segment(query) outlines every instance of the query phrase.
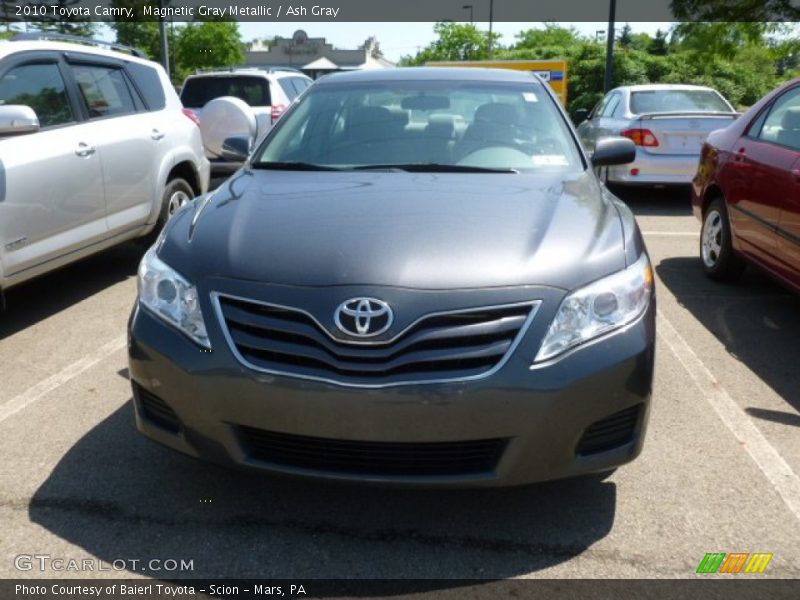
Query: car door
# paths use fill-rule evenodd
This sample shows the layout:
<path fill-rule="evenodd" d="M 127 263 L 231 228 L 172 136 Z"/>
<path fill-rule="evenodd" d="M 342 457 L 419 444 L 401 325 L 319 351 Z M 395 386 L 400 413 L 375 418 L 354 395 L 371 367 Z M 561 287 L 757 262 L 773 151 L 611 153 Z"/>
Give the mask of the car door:
<path fill-rule="evenodd" d="M 759 115 L 743 137 L 734 145 L 728 167 L 729 173 L 728 198 L 731 207 L 730 218 L 737 237 L 742 243 L 742 251 L 753 255 L 771 268 L 779 272 L 786 272 L 786 263 L 781 257 L 783 253 L 778 233 L 781 214 L 790 202 L 790 198 L 797 195 L 798 189 L 791 171 L 798 158 L 798 151 L 786 142 L 791 132 L 782 126 L 787 110 L 800 105 L 800 88 L 796 88 L 779 97 Z"/>
<path fill-rule="evenodd" d="M 109 233 L 115 234 L 144 224 L 151 213 L 156 184 L 159 147 L 165 145 L 166 127 L 155 122 L 154 117 L 144 110 L 142 101 L 125 72 L 121 62 L 91 55 L 70 52 L 67 57 L 70 72 L 79 91 L 83 110 L 87 119 L 87 129 L 91 130 L 102 166 Z"/>
<path fill-rule="evenodd" d="M 615 122 L 614 113 L 621 104 L 622 94 L 619 90 L 610 92 L 603 100 L 602 103 L 595 108 L 589 118 L 583 123 L 578 128 L 580 138 L 585 147 L 588 152 L 593 152 L 597 141 L 601 138 L 611 135 L 614 128 Z"/>
<path fill-rule="evenodd" d="M 769 128 L 776 127 L 775 143 L 781 147 L 778 167 L 785 167 L 780 176 L 779 188 L 776 192 L 781 202 L 777 234 L 778 252 L 786 267 L 785 276 L 800 287 L 800 85 L 788 90 L 775 101 L 774 108 L 766 119 L 763 130 L 765 135 L 773 135 Z"/>
<path fill-rule="evenodd" d="M 62 59 L 56 53 L 36 52 L 14 57 L 0 66 L 0 104 L 28 104 L 37 114 L 41 127 L 38 132 L 0 139 L 0 236 L 0 252 L 6 277 L 25 277 L 25 273 L 36 267 L 89 245 L 106 235 L 105 204 L 101 167 L 93 131 L 83 121 L 78 109 L 75 90 L 70 88 Z"/>

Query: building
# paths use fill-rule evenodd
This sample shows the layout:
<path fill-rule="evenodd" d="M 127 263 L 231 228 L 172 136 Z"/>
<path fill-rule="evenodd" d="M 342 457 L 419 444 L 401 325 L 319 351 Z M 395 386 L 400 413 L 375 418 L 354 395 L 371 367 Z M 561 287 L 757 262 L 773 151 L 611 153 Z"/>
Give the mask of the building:
<path fill-rule="evenodd" d="M 314 79 L 327 73 L 338 71 L 366 69 L 391 68 L 396 65 L 382 57 L 376 39 L 372 36 L 356 49 L 352 50 L 334 48 L 325 38 L 309 38 L 305 31 L 299 30 L 290 38 L 275 37 L 271 42 L 254 41 L 249 45 L 246 54 L 246 65 L 254 67 L 291 67 L 299 69 Z"/>

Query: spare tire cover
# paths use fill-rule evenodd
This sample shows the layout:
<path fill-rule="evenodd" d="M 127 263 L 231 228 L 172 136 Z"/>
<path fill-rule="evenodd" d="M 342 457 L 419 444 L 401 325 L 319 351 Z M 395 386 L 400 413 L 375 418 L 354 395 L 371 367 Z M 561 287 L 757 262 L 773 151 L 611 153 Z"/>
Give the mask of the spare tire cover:
<path fill-rule="evenodd" d="M 209 154 L 218 157 L 222 157 L 222 149 L 225 139 L 235 136 L 248 136 L 252 139 L 256 139 L 257 129 L 256 117 L 253 110 L 247 103 L 240 99 L 232 96 L 223 96 L 211 100 L 203 107 L 200 117 L 200 126 L 204 147 Z"/>

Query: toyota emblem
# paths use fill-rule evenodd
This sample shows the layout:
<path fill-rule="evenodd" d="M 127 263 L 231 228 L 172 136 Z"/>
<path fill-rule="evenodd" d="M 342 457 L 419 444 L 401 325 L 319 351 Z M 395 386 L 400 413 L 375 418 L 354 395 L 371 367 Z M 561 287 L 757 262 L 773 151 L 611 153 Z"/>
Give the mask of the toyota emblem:
<path fill-rule="evenodd" d="M 335 313 L 335 324 L 341 331 L 351 336 L 360 337 L 371 337 L 379 335 L 387 331 L 393 323 L 393 312 L 386 302 L 375 298 L 360 297 L 350 299 L 339 305 Z"/>

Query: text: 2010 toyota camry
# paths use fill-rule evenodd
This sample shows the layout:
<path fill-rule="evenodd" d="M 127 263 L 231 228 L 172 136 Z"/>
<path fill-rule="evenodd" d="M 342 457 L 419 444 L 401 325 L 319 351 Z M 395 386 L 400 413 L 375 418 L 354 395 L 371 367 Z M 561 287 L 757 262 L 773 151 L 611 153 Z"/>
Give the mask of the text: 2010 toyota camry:
<path fill-rule="evenodd" d="M 282 473 L 344 480 L 432 485 L 511 485 L 610 470 L 637 457 L 642 447 L 651 396 L 655 331 L 653 273 L 634 215 L 599 183 L 591 167 L 629 162 L 635 153 L 630 140 L 614 138 L 598 142 L 590 163 L 565 115 L 547 86 L 530 74 L 510 71 L 459 69 L 398 69 L 332 75 L 314 84 L 284 117 L 238 172 L 219 189 L 179 211 L 140 264 L 139 296 L 130 321 L 130 365 L 138 427 L 149 437 L 182 452 L 226 464 Z M 230 159 L 246 152 L 247 140 L 229 139 Z"/>

